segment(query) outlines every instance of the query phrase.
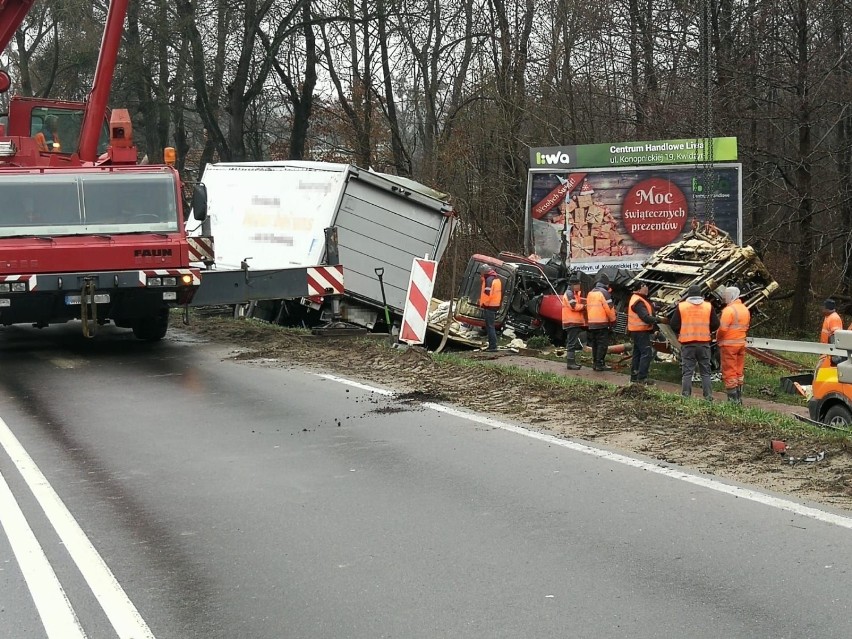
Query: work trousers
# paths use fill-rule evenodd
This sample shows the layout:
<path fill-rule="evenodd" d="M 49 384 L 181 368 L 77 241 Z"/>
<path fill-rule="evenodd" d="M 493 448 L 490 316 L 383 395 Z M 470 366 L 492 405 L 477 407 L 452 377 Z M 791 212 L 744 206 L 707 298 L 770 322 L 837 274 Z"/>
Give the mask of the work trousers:
<path fill-rule="evenodd" d="M 746 344 L 730 345 L 719 345 L 722 378 L 726 389 L 734 389 L 744 384 L 744 376 L 745 356 Z"/>
<path fill-rule="evenodd" d="M 573 354 L 574 352 L 582 350 L 579 338 L 580 334 L 586 329 L 582 326 L 570 326 L 565 328 L 566 334 L 566 350 L 569 355 Z"/>
<path fill-rule="evenodd" d="M 693 376 L 697 366 L 701 376 L 703 395 L 705 399 L 712 400 L 712 386 L 710 362 L 710 344 L 698 343 L 700 344 L 684 344 L 681 349 L 682 369 L 682 396 L 689 397 L 692 393 L 692 384 Z"/>
<path fill-rule="evenodd" d="M 651 343 L 652 331 L 638 331 L 630 333 L 633 339 L 633 349 L 631 371 L 631 381 L 641 381 L 647 379 L 653 355 L 653 349 Z"/>
<path fill-rule="evenodd" d="M 495 324 L 496 324 L 496 309 L 492 308 L 484 308 L 484 319 L 486 328 L 488 343 L 488 350 L 497 350 L 498 344 Z"/>
<path fill-rule="evenodd" d="M 590 329 L 587 330 L 588 341 L 592 351 L 594 366 L 599 367 L 605 365 L 605 358 L 608 351 L 610 336 L 610 328 L 602 328 Z"/>

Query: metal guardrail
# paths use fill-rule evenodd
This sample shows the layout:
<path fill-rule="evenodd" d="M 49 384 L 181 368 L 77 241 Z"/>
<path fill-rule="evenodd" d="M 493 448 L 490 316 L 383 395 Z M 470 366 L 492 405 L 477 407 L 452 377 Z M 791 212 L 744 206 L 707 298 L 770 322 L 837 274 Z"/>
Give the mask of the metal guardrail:
<path fill-rule="evenodd" d="M 748 347 L 763 349 L 768 350 L 825 355 L 849 356 L 849 352 L 847 348 L 842 348 L 835 344 L 823 344 L 814 342 L 748 337 L 746 341 Z M 851 333 L 852 335 L 852 331 L 842 331 Z"/>

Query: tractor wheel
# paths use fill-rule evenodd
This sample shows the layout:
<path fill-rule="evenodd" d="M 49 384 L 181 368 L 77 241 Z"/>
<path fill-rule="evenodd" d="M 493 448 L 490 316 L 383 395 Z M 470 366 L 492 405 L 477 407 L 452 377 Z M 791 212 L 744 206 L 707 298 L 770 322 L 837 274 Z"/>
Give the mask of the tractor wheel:
<path fill-rule="evenodd" d="M 852 413 L 847 407 L 842 404 L 833 404 L 826 412 L 823 421 L 830 426 L 844 428 L 848 428 L 852 423 Z"/>

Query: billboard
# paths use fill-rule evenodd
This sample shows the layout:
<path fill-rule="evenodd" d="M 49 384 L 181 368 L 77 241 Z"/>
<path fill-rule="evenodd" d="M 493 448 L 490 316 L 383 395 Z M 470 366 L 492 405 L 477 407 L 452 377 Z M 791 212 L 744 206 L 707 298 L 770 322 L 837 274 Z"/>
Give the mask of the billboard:
<path fill-rule="evenodd" d="M 525 241 L 527 253 L 544 263 L 559 254 L 563 235 L 570 236 L 569 258 L 573 267 L 590 273 L 607 266 L 636 269 L 659 248 L 680 238 L 691 229 L 693 222 L 708 222 L 712 214 L 715 225 L 741 244 L 742 194 L 741 164 L 737 163 L 736 138 L 713 138 L 712 154 L 701 140 L 680 140 L 558 147 L 531 149 L 527 199 Z"/>

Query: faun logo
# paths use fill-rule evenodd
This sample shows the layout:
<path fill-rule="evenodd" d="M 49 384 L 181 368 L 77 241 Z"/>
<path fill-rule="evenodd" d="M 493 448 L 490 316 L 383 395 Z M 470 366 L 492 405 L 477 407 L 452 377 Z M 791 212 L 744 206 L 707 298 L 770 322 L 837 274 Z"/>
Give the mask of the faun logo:
<path fill-rule="evenodd" d="M 553 153 L 546 153 L 536 152 L 536 165 L 570 164 L 570 157 L 567 153 L 558 151 Z"/>
<path fill-rule="evenodd" d="M 166 248 L 164 249 L 138 249 L 134 250 L 134 257 L 163 257 L 172 256 L 172 249 Z"/>

